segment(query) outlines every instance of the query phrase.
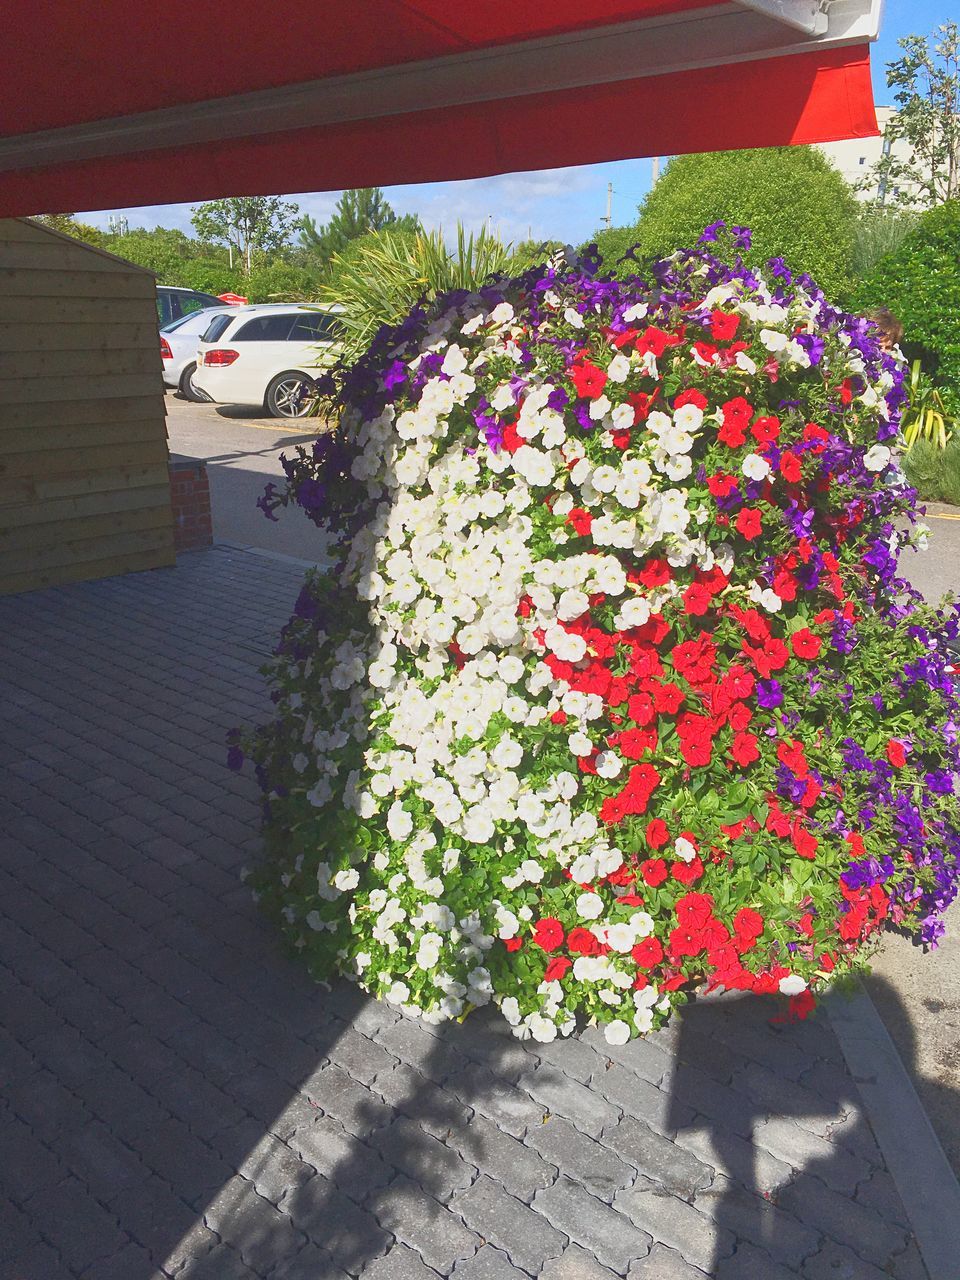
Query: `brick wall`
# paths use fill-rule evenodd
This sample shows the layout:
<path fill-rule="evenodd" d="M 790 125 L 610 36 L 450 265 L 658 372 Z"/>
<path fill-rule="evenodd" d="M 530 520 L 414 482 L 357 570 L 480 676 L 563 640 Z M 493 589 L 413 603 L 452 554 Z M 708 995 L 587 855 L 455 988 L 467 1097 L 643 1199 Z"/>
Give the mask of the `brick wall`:
<path fill-rule="evenodd" d="M 171 502 L 174 525 L 174 544 L 177 552 L 201 548 L 212 544 L 212 525 L 209 488 L 206 466 L 202 460 L 188 459 L 172 457 L 169 464 Z"/>

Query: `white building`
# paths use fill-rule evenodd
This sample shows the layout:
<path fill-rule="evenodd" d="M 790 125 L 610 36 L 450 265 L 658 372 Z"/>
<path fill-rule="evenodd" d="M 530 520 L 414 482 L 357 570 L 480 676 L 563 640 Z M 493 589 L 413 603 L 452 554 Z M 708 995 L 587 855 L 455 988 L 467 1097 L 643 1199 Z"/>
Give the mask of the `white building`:
<path fill-rule="evenodd" d="M 874 168 L 884 154 L 892 151 L 895 157 L 908 163 L 914 154 L 911 145 L 902 138 L 892 140 L 887 135 L 888 126 L 897 114 L 893 107 L 876 106 L 876 114 L 882 136 L 869 138 L 852 139 L 820 144 L 816 147 L 838 168 L 849 184 L 855 188 L 867 177 L 872 177 Z M 875 178 L 868 188 L 855 190 L 858 198 L 865 201 L 874 199 L 893 203 L 898 187 L 889 187 L 884 193 Z M 900 189 L 918 191 L 917 185 L 911 183 L 905 189 L 901 183 Z"/>

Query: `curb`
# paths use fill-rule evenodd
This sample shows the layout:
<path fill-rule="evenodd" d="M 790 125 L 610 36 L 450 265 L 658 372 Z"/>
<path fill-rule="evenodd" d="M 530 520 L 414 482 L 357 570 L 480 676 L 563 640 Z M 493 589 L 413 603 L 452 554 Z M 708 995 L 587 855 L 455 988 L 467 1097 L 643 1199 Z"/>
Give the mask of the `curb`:
<path fill-rule="evenodd" d="M 866 991 L 859 983 L 852 993 L 831 992 L 822 1000 L 847 1064 L 859 1090 L 869 1120 L 909 1218 L 930 1280 L 957 1280 L 960 1251 L 960 1186 L 894 1043 Z"/>

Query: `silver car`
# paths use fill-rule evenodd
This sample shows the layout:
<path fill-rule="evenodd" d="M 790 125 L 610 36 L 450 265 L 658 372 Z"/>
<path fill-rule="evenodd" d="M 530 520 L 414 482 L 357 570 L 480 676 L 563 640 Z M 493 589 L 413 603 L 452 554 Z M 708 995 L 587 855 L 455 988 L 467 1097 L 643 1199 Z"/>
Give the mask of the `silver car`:
<path fill-rule="evenodd" d="M 235 308 L 221 307 L 198 310 L 171 321 L 160 329 L 160 344 L 163 369 L 163 380 L 166 386 L 176 389 L 185 399 L 196 402 L 207 402 L 210 398 L 194 384 L 197 351 L 201 335 L 208 326 L 212 317 Z"/>

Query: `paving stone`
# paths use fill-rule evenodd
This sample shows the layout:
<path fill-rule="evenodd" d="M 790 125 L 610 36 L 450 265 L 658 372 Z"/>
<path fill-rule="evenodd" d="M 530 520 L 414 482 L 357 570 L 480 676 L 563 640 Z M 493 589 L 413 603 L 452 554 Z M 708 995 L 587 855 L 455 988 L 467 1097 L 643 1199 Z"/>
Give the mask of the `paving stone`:
<path fill-rule="evenodd" d="M 438 1273 L 424 1263 L 418 1253 L 397 1242 L 387 1254 L 368 1264 L 363 1271 L 363 1280 L 436 1280 Z M 460 1275 L 459 1270 L 452 1274 Z"/>
<path fill-rule="evenodd" d="M 76 1178 L 70 1177 L 59 1185 L 39 1191 L 25 1203 L 33 1220 L 43 1225 L 43 1233 L 47 1241 L 59 1251 L 65 1264 L 79 1272 L 89 1267 L 98 1260 L 112 1256 L 128 1242 L 128 1236 L 121 1230 L 116 1218 L 88 1193 Z"/>
<path fill-rule="evenodd" d="M 845 1246 L 828 1240 L 817 1252 L 805 1261 L 801 1274 L 805 1280 L 889 1280 L 890 1272 L 886 1270 L 880 1270 Z"/>
<path fill-rule="evenodd" d="M 826 1137 L 831 1127 L 837 1124 L 852 1105 L 852 1098 L 847 1098 L 841 1107 L 818 1095 L 802 1083 L 786 1079 L 780 1074 L 755 1062 L 749 1062 L 734 1081 L 734 1087 L 754 1100 L 759 1100 L 765 1104 L 770 1115 L 776 1117 L 789 1117 L 796 1125 L 821 1137 Z"/>
<path fill-rule="evenodd" d="M 594 1078 L 591 1086 L 627 1114 L 642 1120 L 658 1132 L 670 1136 L 678 1129 L 688 1125 L 694 1121 L 695 1112 L 687 1103 L 630 1072 L 618 1063 L 614 1063 Z"/>
<path fill-rule="evenodd" d="M 356 1274 L 362 1271 L 363 1266 L 384 1253 L 392 1243 L 391 1235 L 380 1224 L 371 1212 L 358 1206 L 337 1189 L 333 1182 L 318 1174 L 314 1179 L 287 1195 L 283 1202 L 283 1209 L 299 1229 L 346 1271 Z"/>
<path fill-rule="evenodd" d="M 699 1114 L 707 1117 L 716 1125 L 732 1130 L 743 1138 L 750 1139 L 756 1124 L 766 1114 L 763 1107 L 756 1106 L 742 1094 L 722 1084 L 698 1068 L 682 1062 L 676 1069 L 671 1082 L 671 1095 Z"/>
<path fill-rule="evenodd" d="M 443 1141 L 448 1141 L 451 1134 L 465 1130 L 479 1118 L 471 1107 L 467 1106 L 447 1090 L 433 1084 L 407 1063 L 401 1062 L 393 1071 L 379 1075 L 370 1087 L 388 1103 L 390 1107 L 415 1119 L 424 1130 Z"/>
<path fill-rule="evenodd" d="M 930 1280 L 929 1274 L 920 1254 L 915 1239 L 911 1238 L 905 1251 L 894 1258 L 889 1265 L 889 1274 L 896 1280 Z"/>
<path fill-rule="evenodd" d="M 677 1145 L 695 1156 L 701 1161 L 743 1185 L 749 1190 L 760 1194 L 773 1195 L 794 1177 L 794 1168 L 729 1130 L 711 1127 L 707 1128 L 692 1127 L 679 1130 L 673 1139 Z"/>
<path fill-rule="evenodd" d="M 186 1203 L 169 1184 L 155 1175 L 123 1189 L 109 1201 L 109 1207 L 124 1231 L 151 1254 L 158 1264 L 177 1257 L 177 1249 L 183 1250 L 183 1256 L 206 1251 L 215 1240 L 203 1225 L 201 1212 Z"/>
<path fill-rule="evenodd" d="M 252 1184 L 239 1179 L 232 1179 L 225 1194 L 216 1197 L 216 1211 L 211 1205 L 205 1212 L 206 1225 L 235 1250 L 245 1264 L 258 1274 L 267 1274 L 277 1261 L 297 1255 L 307 1242 L 306 1236 L 296 1228 L 291 1220 L 258 1194 Z"/>
<path fill-rule="evenodd" d="M 361 1138 L 367 1135 L 374 1129 L 381 1127 L 391 1119 L 390 1109 L 373 1094 L 335 1065 L 329 1065 L 311 1079 L 308 1094 L 311 1101 L 316 1102 L 325 1113 L 331 1115 L 347 1129 Z"/>
<path fill-rule="evenodd" d="M 460 1219 L 401 1173 L 390 1186 L 375 1194 L 370 1201 L 370 1207 L 381 1227 L 395 1235 L 400 1241 L 418 1252 L 427 1264 L 445 1276 L 452 1269 L 456 1262 L 473 1256 L 483 1242 L 479 1236 L 461 1223 Z"/>
<path fill-rule="evenodd" d="M 313 1244 L 308 1243 L 302 1250 L 293 1257 L 284 1259 L 269 1273 L 271 1280 L 350 1280 L 346 1272 L 324 1251 Z M 370 1276 L 374 1261 L 363 1274 Z"/>
<path fill-rule="evenodd" d="M 63 1264 L 57 1252 L 47 1244 L 42 1242 L 35 1242 L 20 1249 L 15 1246 L 12 1240 L 4 1240 L 3 1265 L 9 1269 L 9 1274 L 19 1280 L 74 1280 L 78 1273 Z M 84 1280 L 94 1280 L 94 1274 L 89 1272 L 84 1276 Z"/>
<path fill-rule="evenodd" d="M 817 1177 L 804 1173 L 780 1194 L 779 1203 L 785 1209 L 838 1242 L 849 1246 L 859 1255 L 883 1268 L 891 1258 L 905 1249 L 907 1242 L 907 1232 L 901 1227 L 886 1221 L 871 1209 L 831 1190 Z"/>
<path fill-rule="evenodd" d="M 457 1151 L 428 1134 L 414 1120 L 399 1116 L 389 1125 L 371 1134 L 368 1139 L 369 1147 L 381 1156 L 386 1165 L 400 1170 L 441 1202 L 446 1202 L 454 1192 L 470 1185 L 477 1170 L 461 1158 Z"/>
<path fill-rule="evenodd" d="M 604 1068 L 606 1059 L 588 1038 L 586 1032 L 581 1036 L 573 1035 L 546 1043 L 536 1043 L 531 1050 L 542 1062 L 549 1065 L 584 1084 L 588 1084 L 594 1075 Z"/>
<path fill-rule="evenodd" d="M 557 1178 L 557 1168 L 533 1149 L 504 1131 L 484 1116 L 475 1115 L 466 1124 L 449 1129 L 442 1140 L 458 1151 L 466 1162 L 480 1169 L 500 1183 L 509 1193 L 528 1203 L 538 1190 L 550 1185 Z M 539 1135 L 550 1126 L 533 1127 L 528 1134 L 528 1142 L 533 1135 Z"/>
<path fill-rule="evenodd" d="M 713 1178 L 713 1169 L 672 1141 L 657 1133 L 644 1123 L 631 1116 L 624 1116 L 617 1124 L 606 1129 L 603 1135 L 603 1144 L 611 1148 L 648 1178 L 682 1198 L 691 1199 L 697 1191 L 709 1186 Z"/>
<path fill-rule="evenodd" d="M 39 1142 L 30 1127 L 11 1115 L 0 1127 L 0 1184 L 11 1195 L 22 1201 L 41 1189 L 57 1186 L 67 1176 L 68 1170 L 53 1150 Z"/>
<path fill-rule="evenodd" d="M 228 1245 L 220 1244 L 208 1253 L 200 1257 L 190 1258 L 184 1266 L 177 1274 L 177 1280 L 259 1280 L 255 1272 L 245 1265 L 237 1253 Z"/>
<path fill-rule="evenodd" d="M 457 1264 L 451 1274 L 453 1280 L 526 1280 L 527 1273 L 519 1270 L 512 1265 L 506 1253 L 489 1244 L 482 1246 L 474 1256 Z"/>
<path fill-rule="evenodd" d="M 487 1069 L 470 1062 L 466 1067 L 446 1078 L 446 1087 L 464 1102 L 481 1112 L 514 1136 L 521 1137 L 532 1126 L 542 1123 L 546 1107 L 507 1082 L 498 1079 Z"/>
<path fill-rule="evenodd" d="M 712 1275 L 718 1261 L 733 1252 L 735 1236 L 714 1219 L 672 1194 L 668 1194 L 654 1183 L 641 1180 L 633 1188 L 618 1192 L 613 1205 L 656 1241 L 676 1250 L 690 1264 Z"/>
<path fill-rule="evenodd" d="M 379 1073 L 392 1070 L 397 1062 L 396 1058 L 373 1040 L 351 1027 L 347 1027 L 330 1048 L 329 1056 L 334 1062 L 347 1071 L 356 1080 L 369 1084 Z"/>
<path fill-rule="evenodd" d="M 499 1184 L 482 1174 L 467 1190 L 459 1191 L 451 1202 L 451 1209 L 462 1216 L 465 1222 L 483 1238 L 505 1251 L 513 1265 L 533 1274 L 538 1274 L 546 1260 L 559 1255 L 567 1243 L 566 1235 L 550 1226 L 548 1222 L 526 1205 L 508 1194 Z"/>
<path fill-rule="evenodd" d="M 818 1174 L 832 1189 L 852 1195 L 859 1183 L 870 1174 L 870 1169 L 866 1162 L 828 1140 L 799 1127 L 792 1119 L 774 1116 L 762 1121 L 754 1131 L 754 1143 L 797 1168 L 804 1169 L 815 1163 Z"/>
<path fill-rule="evenodd" d="M 624 1275 L 633 1261 L 646 1256 L 652 1243 L 652 1236 L 639 1229 L 625 1216 L 591 1195 L 582 1187 L 562 1176 L 557 1182 L 534 1197 L 532 1207 L 573 1241 L 595 1257 L 601 1264 Z"/>
<path fill-rule="evenodd" d="M 704 1280 L 708 1273 L 690 1265 L 679 1252 L 660 1243 L 655 1243 L 647 1257 L 633 1264 L 628 1273 L 628 1280 Z"/>
<path fill-rule="evenodd" d="M 586 1135 L 560 1116 L 551 1116 L 546 1122 L 529 1130 L 525 1141 L 535 1148 L 567 1176 L 581 1183 L 592 1195 L 609 1202 L 617 1190 L 628 1185 L 635 1178 L 635 1171 L 612 1151 L 606 1135 L 601 1143 Z M 609 1131 L 616 1132 L 616 1125 Z"/>
<path fill-rule="evenodd" d="M 653 1038 L 643 1036 L 632 1039 L 623 1045 L 617 1046 L 608 1043 L 599 1028 L 593 1027 L 584 1031 L 581 1042 L 593 1049 L 598 1060 L 597 1069 L 604 1067 L 609 1060 L 617 1063 L 633 1074 L 655 1085 L 659 1086 L 673 1069 L 674 1061 L 670 1052 Z"/>
<path fill-rule="evenodd" d="M 128 1243 L 110 1258 L 99 1260 L 81 1274 L 80 1280 L 130 1280 L 134 1277 L 142 1277 L 146 1280 L 156 1274 L 151 1264 L 150 1254 L 140 1246 L 132 1242 Z M 26 1275 L 22 1280 L 31 1280 Z"/>
<path fill-rule="evenodd" d="M 798 1272 L 787 1268 L 774 1261 L 769 1253 L 741 1239 L 733 1254 L 722 1260 L 717 1267 L 713 1280 L 797 1280 Z"/>
<path fill-rule="evenodd" d="M 279 1206 L 285 1195 L 294 1191 L 309 1181 L 316 1172 L 315 1166 L 304 1159 L 283 1142 L 268 1133 L 249 1149 L 244 1157 L 235 1161 L 238 1173 L 243 1177 L 250 1180 L 259 1194 L 274 1204 Z"/>
<path fill-rule="evenodd" d="M 739 1184 L 717 1174 L 712 1185 L 698 1194 L 695 1200 L 696 1207 L 737 1236 L 768 1251 L 775 1261 L 784 1266 L 798 1269 L 804 1259 L 820 1245 L 821 1231 L 805 1217 L 801 1220 L 761 1196 L 754 1195 Z"/>
<path fill-rule="evenodd" d="M 909 1228 L 909 1218 L 893 1178 L 886 1169 L 877 1169 L 863 1182 L 857 1188 L 855 1197 L 856 1201 L 872 1209 L 887 1220 Z"/>
<path fill-rule="evenodd" d="M 538 1068 L 523 1078 L 522 1088 L 533 1096 L 549 1113 L 563 1116 L 579 1129 L 596 1138 L 608 1126 L 616 1123 L 620 1114 L 619 1109 L 603 1099 L 594 1091 L 547 1065 Z"/>
<path fill-rule="evenodd" d="M 539 1280 L 615 1280 L 616 1273 L 603 1266 L 590 1254 L 575 1244 L 570 1244 L 560 1257 L 547 1262 L 540 1274 Z"/>

